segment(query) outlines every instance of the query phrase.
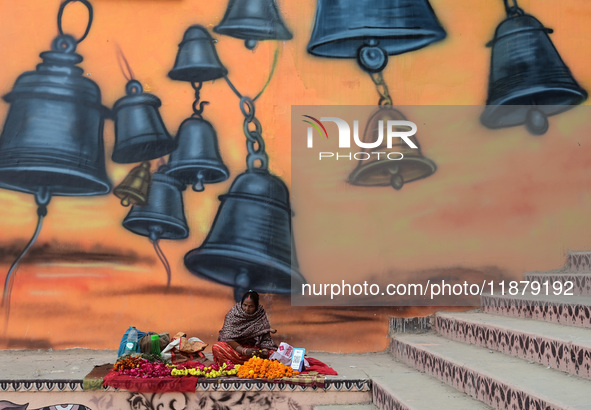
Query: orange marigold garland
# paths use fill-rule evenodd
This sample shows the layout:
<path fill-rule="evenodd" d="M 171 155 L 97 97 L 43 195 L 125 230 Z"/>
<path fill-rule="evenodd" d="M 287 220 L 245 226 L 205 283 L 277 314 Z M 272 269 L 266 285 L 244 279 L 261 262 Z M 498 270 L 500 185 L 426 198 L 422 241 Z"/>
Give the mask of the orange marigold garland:
<path fill-rule="evenodd" d="M 263 378 L 272 379 L 286 377 L 290 377 L 300 372 L 295 371 L 290 367 L 283 364 L 275 360 L 263 359 L 255 356 L 250 359 L 239 368 L 237 375 L 240 378 Z"/>

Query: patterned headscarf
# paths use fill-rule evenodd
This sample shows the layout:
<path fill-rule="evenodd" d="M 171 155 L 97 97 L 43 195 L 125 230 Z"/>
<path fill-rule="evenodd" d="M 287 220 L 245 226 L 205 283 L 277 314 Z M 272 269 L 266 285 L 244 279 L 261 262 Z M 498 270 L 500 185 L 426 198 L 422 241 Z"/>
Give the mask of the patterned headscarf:
<path fill-rule="evenodd" d="M 253 314 L 248 314 L 242 309 L 240 301 L 232 307 L 225 317 L 224 324 L 220 331 L 218 340 L 226 342 L 231 341 L 235 341 L 241 344 L 256 346 L 262 348 L 273 349 L 277 348 L 270 335 L 270 331 L 271 327 L 264 309 L 261 304 Z"/>

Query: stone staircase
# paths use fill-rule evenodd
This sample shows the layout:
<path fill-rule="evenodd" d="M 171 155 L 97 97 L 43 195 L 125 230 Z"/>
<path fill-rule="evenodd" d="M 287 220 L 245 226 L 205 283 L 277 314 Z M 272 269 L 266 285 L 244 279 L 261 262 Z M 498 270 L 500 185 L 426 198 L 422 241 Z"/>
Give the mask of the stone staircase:
<path fill-rule="evenodd" d="M 554 271 L 526 273 L 524 280 L 542 285 L 549 280 L 550 293 L 556 281 L 556 289 L 572 286 L 572 296 L 549 296 L 533 295 L 531 287 L 514 290 L 515 295 L 482 295 L 482 309 L 469 312 L 439 312 L 430 318 L 412 319 L 391 318 L 391 340 L 390 353 L 397 362 L 413 369 L 426 378 L 423 389 L 428 392 L 435 383 L 444 383 L 447 390 L 440 390 L 435 400 L 426 393 L 422 401 L 403 399 L 408 393 L 408 388 L 395 380 L 397 370 L 393 370 L 394 374 L 383 379 L 373 378 L 373 404 L 382 409 L 470 409 L 479 406 L 501 409 L 591 409 L 591 287 L 591 252 L 570 252 L 565 267 Z"/>

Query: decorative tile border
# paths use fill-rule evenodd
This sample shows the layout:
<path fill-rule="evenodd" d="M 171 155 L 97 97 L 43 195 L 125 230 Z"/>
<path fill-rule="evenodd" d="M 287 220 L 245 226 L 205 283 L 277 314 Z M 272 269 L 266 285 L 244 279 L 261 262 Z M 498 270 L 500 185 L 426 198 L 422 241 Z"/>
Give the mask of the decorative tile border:
<path fill-rule="evenodd" d="M 525 299 L 507 298 L 501 296 L 481 295 L 482 310 L 487 313 L 546 321 L 551 322 L 587 328 L 591 328 L 591 307 L 583 305 L 569 304 L 559 302 L 538 300 L 534 301 Z"/>
<path fill-rule="evenodd" d="M 371 391 L 372 384 L 370 379 L 325 379 L 324 387 L 310 386 L 300 386 L 291 384 L 249 380 L 220 379 L 222 380 L 207 380 L 199 381 L 195 391 L 255 391 L 276 392 L 322 392 L 329 391 L 352 392 L 366 392 Z M 83 380 L 40 380 L 36 381 L 28 380 L 0 380 L 0 392 L 6 392 L 10 391 L 15 392 L 39 391 L 48 392 L 52 391 L 65 392 L 83 391 Z M 102 388 L 102 391 L 108 391 L 112 392 L 121 390 L 113 387 Z"/>
<path fill-rule="evenodd" d="M 562 273 L 542 274 L 538 273 L 527 273 L 525 276 L 525 280 L 532 282 L 537 282 L 542 284 L 545 282 L 549 282 L 549 284 L 556 282 L 564 283 L 566 281 L 570 281 L 574 284 L 573 291 L 573 295 L 591 295 L 591 273 L 580 273 L 578 274 Z"/>
<path fill-rule="evenodd" d="M 575 252 L 568 252 L 567 260 L 565 268 L 566 268 L 571 272 L 591 272 L 591 251 Z"/>
<path fill-rule="evenodd" d="M 372 393 L 372 401 L 375 406 L 382 410 L 410 410 L 412 409 L 401 403 L 392 395 L 377 382 L 373 382 Z"/>
<path fill-rule="evenodd" d="M 527 392 L 515 389 L 511 386 L 479 373 L 474 370 L 466 368 L 428 352 L 402 342 L 393 338 L 391 346 L 392 352 L 396 358 L 409 365 L 424 372 L 465 393 L 480 401 L 498 409 L 509 409 L 513 410 L 530 409 L 539 409 L 550 410 L 558 408 L 540 398 L 529 395 Z"/>
<path fill-rule="evenodd" d="M 41 391 L 48 392 L 52 391 L 63 392 L 68 392 L 83 391 L 82 384 L 82 380 L 35 380 L 37 381 L 29 380 L 0 380 L 0 391 L 4 392 L 11 391 Z"/>
<path fill-rule="evenodd" d="M 367 379 L 353 379 L 349 380 L 339 379 L 325 379 L 324 387 L 298 385 L 283 383 L 277 383 L 264 381 L 246 380 L 220 379 L 222 380 L 204 380 L 197 383 L 196 391 L 275 391 L 298 392 L 316 392 L 336 391 L 347 392 L 351 391 L 356 392 L 365 392 L 371 390 L 371 380 Z"/>
<path fill-rule="evenodd" d="M 591 380 L 591 348 L 574 344 L 567 342 L 494 326 L 467 322 L 458 319 L 436 316 L 435 327 L 438 333 L 449 339 L 485 347 L 509 355 L 538 363 Z"/>

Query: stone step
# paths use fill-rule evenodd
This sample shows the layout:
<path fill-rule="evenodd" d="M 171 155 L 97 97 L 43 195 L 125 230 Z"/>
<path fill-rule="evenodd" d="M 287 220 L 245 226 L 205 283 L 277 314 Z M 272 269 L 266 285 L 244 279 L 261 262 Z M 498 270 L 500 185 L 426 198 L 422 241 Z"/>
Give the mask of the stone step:
<path fill-rule="evenodd" d="M 313 407 L 314 410 L 377 410 L 380 408 L 371 403 L 366 404 L 361 404 L 339 405 L 321 405 Z"/>
<path fill-rule="evenodd" d="M 497 409 L 568 409 L 589 409 L 591 401 L 591 381 L 573 376 L 510 356 L 494 352 L 484 348 L 449 340 L 432 332 L 423 334 L 397 334 L 392 338 L 391 347 L 392 355 L 421 371 L 436 377 L 451 386 Z"/>
<path fill-rule="evenodd" d="M 557 272 L 529 272 L 524 275 L 524 280 L 531 282 L 529 283 L 535 282 L 540 284 L 540 286 L 545 287 L 544 283 L 548 283 L 549 290 L 552 290 L 552 286 L 560 287 L 554 283 L 562 283 L 563 289 L 572 288 L 574 295 L 591 295 L 591 273 L 587 272 L 581 273 Z M 570 281 L 572 285 L 568 283 Z"/>
<path fill-rule="evenodd" d="M 435 331 L 448 339 L 480 346 L 547 366 L 585 378 L 591 379 L 591 330 L 589 329 L 519 318 L 498 316 L 475 311 L 471 312 L 438 312 L 435 316 Z"/>
<path fill-rule="evenodd" d="M 481 300 L 482 310 L 486 313 L 525 318 L 557 323 L 574 326 L 591 328 L 591 297 L 579 296 L 533 295 L 527 293 L 523 295 L 521 293 L 517 295 L 482 295 Z"/>
<path fill-rule="evenodd" d="M 403 409 L 430 410 L 467 410 L 490 409 L 490 407 L 449 386 L 438 380 L 414 369 L 396 360 L 389 354 L 374 354 L 367 358 L 368 362 L 364 370 L 372 381 L 372 390 L 373 404 L 382 410 Z"/>

